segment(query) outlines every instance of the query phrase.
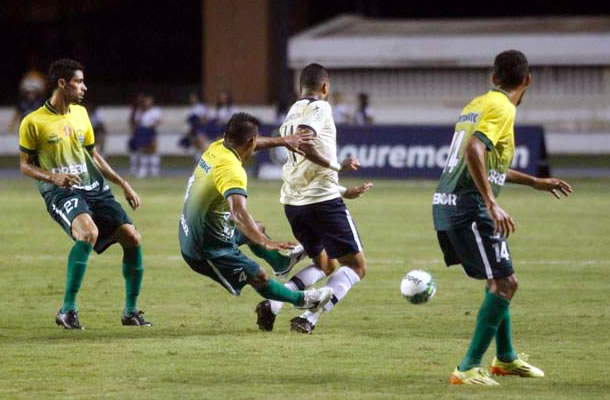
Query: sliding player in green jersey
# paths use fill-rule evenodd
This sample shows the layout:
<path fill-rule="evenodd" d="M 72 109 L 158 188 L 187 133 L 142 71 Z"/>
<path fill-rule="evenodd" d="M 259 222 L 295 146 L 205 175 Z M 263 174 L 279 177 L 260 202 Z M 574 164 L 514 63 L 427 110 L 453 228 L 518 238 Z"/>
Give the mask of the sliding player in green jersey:
<path fill-rule="evenodd" d="M 140 204 L 140 198 L 130 185 L 115 172 L 96 150 L 93 130 L 86 109 L 80 105 L 87 89 L 84 83 L 83 66 L 75 60 L 61 59 L 50 65 L 49 77 L 53 90 L 52 96 L 42 107 L 28 115 L 20 124 L 19 139 L 21 172 L 36 180 L 41 194 L 52 217 L 75 242 L 68 256 L 67 279 L 63 305 L 56 315 L 56 323 L 67 329 L 82 329 L 78 316 L 76 297 L 82 283 L 92 249 L 101 254 L 107 248 L 117 241 L 123 248 L 123 274 L 126 285 L 126 303 L 121 319 L 123 325 L 150 326 L 136 306 L 143 276 L 142 257 L 139 234 L 127 214 L 115 199 L 105 179 L 120 186 L 130 206 L 135 210 Z"/>
<path fill-rule="evenodd" d="M 262 224 L 255 222 L 246 207 L 247 191 L 247 176 L 243 164 L 247 162 L 254 151 L 282 145 L 296 152 L 303 140 L 313 140 L 313 135 L 293 135 L 289 137 L 266 138 L 258 136 L 258 121 L 248 114 L 239 113 L 233 115 L 227 124 L 224 138 L 215 142 L 204 152 L 187 185 L 183 211 L 179 223 L 179 241 L 183 258 L 194 271 L 216 281 L 232 294 L 238 296 L 245 284 L 250 284 L 262 296 L 268 299 L 291 303 L 299 308 L 318 310 L 331 299 L 333 292 L 331 288 L 314 289 L 303 291 L 292 291 L 279 282 L 273 279 L 254 261 L 241 252 L 239 246 L 247 244 L 256 255 L 268 261 L 276 272 L 280 272 L 276 264 L 281 257 L 278 250 L 295 248 L 293 243 L 272 241 L 264 232 Z"/>
<path fill-rule="evenodd" d="M 512 343 L 511 320 L 509 305 L 517 289 L 517 280 L 514 273 L 507 238 L 515 229 L 514 220 L 498 205 L 497 197 L 505 182 L 527 185 L 539 190 L 549 191 L 558 198 L 572 192 L 571 186 L 561 179 L 538 178 L 510 169 L 514 152 L 514 122 L 516 110 L 531 82 L 528 62 L 524 54 L 514 49 L 498 54 L 495 59 L 493 81 L 495 88 L 471 101 L 459 116 L 448 159 L 433 199 L 433 214 L 435 230 L 447 265 L 461 264 L 469 277 L 487 280 L 485 298 L 478 314 L 474 334 L 468 351 L 450 378 L 452 384 L 467 384 L 498 385 L 486 372 L 480 368 L 481 358 L 495 336 L 497 347 L 497 354 L 492 362 L 491 373 L 498 375 L 516 375 L 524 377 L 544 377 L 543 371 L 529 364 L 515 352 Z"/>

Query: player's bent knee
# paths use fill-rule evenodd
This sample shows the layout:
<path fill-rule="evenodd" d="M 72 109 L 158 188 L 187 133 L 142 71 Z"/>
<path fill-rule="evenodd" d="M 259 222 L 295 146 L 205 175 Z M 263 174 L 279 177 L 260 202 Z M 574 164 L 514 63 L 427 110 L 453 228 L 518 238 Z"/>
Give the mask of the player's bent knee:
<path fill-rule="evenodd" d="M 253 288 L 258 289 L 262 288 L 266 285 L 270 278 L 268 274 L 262 269 L 260 269 L 256 275 L 248 280 L 248 282 Z"/>

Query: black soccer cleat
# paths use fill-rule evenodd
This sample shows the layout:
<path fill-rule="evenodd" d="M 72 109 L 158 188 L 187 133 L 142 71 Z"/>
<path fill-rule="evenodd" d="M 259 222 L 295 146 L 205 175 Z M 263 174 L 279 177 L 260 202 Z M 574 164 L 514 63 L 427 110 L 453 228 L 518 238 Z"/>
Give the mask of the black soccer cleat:
<path fill-rule="evenodd" d="M 291 326 L 291 331 L 292 331 L 304 334 L 312 334 L 313 331 L 315 327 L 315 325 L 311 324 L 312 323 L 305 318 L 303 318 L 298 316 L 290 320 Z"/>
<path fill-rule="evenodd" d="M 271 304 L 269 300 L 264 300 L 257 305 L 255 310 L 257 315 L 257 324 L 259 329 L 263 331 L 272 331 L 276 317 L 271 310 Z"/>
<path fill-rule="evenodd" d="M 133 311 L 127 314 L 124 311 L 121 318 L 122 325 L 127 326 L 149 326 L 147 327 L 153 326 L 151 322 L 145 320 L 143 316 L 144 312 L 142 311 Z"/>
<path fill-rule="evenodd" d="M 78 316 L 78 311 L 70 310 L 64 313 L 63 313 L 61 307 L 60 310 L 57 312 L 55 321 L 58 326 L 62 326 L 66 329 L 72 329 L 83 330 L 86 328 L 83 326 L 81 326 Z"/>

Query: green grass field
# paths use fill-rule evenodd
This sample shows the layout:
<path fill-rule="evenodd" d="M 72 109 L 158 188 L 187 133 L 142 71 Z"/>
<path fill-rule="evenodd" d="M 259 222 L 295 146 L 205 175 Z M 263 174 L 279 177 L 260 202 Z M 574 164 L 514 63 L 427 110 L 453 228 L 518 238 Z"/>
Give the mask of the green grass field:
<path fill-rule="evenodd" d="M 298 312 L 287 306 L 277 320 L 275 332 L 263 333 L 256 329 L 254 307 L 261 298 L 248 287 L 239 299 L 231 296 L 217 284 L 192 272 L 180 258 L 177 241 L 177 225 L 187 178 L 132 182 L 143 198 L 142 208 L 130 213 L 143 236 L 146 274 L 139 304 L 155 327 L 148 329 L 121 327 L 120 316 L 124 297 L 120 247 L 114 246 L 101 256 L 92 256 L 79 299 L 81 322 L 87 326 L 86 331 L 67 331 L 55 326 L 54 316 L 63 299 L 66 257 L 72 243 L 48 215 L 32 180 L 0 180 L 2 214 L 0 236 L 0 399 L 276 399 L 585 399 L 610 398 L 610 294 L 610 221 L 608 217 L 610 181 L 575 181 L 573 197 L 556 202 L 551 195 L 524 188 L 506 187 L 500 201 L 517 221 L 517 233 L 509 240 L 520 287 L 511 309 L 517 350 L 529 353 L 531 362 L 546 371 L 545 379 L 499 378 L 499 388 L 449 387 L 447 378 L 466 350 L 483 293 L 483 283 L 466 278 L 459 267 L 444 268 L 431 224 L 430 205 L 434 182 L 379 181 L 367 197 L 347 203 L 360 230 L 369 262 L 369 273 L 332 312 L 322 316 L 313 336 L 303 336 L 289 332 L 289 320 Z M 249 208 L 276 239 L 291 239 L 279 200 L 279 182 L 250 182 Z M 399 293 L 400 279 L 408 270 L 418 268 L 430 271 L 438 283 L 437 295 L 428 304 L 416 306 L 406 302 Z M 496 348 L 493 344 L 483 362 L 488 365 Z"/>

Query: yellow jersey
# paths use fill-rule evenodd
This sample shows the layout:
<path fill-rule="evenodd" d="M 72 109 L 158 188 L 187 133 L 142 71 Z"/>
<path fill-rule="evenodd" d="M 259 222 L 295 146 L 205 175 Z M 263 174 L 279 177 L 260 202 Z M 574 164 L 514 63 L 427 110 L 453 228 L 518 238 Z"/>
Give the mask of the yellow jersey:
<path fill-rule="evenodd" d="M 42 169 L 54 173 L 66 173 L 79 175 L 82 183 L 72 188 L 87 191 L 99 191 L 104 190 L 104 181 L 102 175 L 93 161 L 89 153 L 93 148 L 95 143 L 93 129 L 86 110 L 83 106 L 71 104 L 66 114 L 59 114 L 47 100 L 43 106 L 26 116 L 21 122 L 19 132 L 19 146 L 21 151 L 36 156 L 37 165 Z M 50 183 L 38 181 L 38 186 L 42 194 L 57 187 Z"/>
<path fill-rule="evenodd" d="M 233 194 L 247 196 L 247 175 L 239 155 L 235 150 L 225 144 L 223 138 L 211 144 L 203 155 L 188 182 L 182 214 L 180 218 L 179 237 L 182 253 L 193 259 L 197 259 L 204 255 L 208 257 L 220 256 L 230 252 L 233 247 L 235 226 L 231 218 L 230 209 L 226 198 Z"/>

